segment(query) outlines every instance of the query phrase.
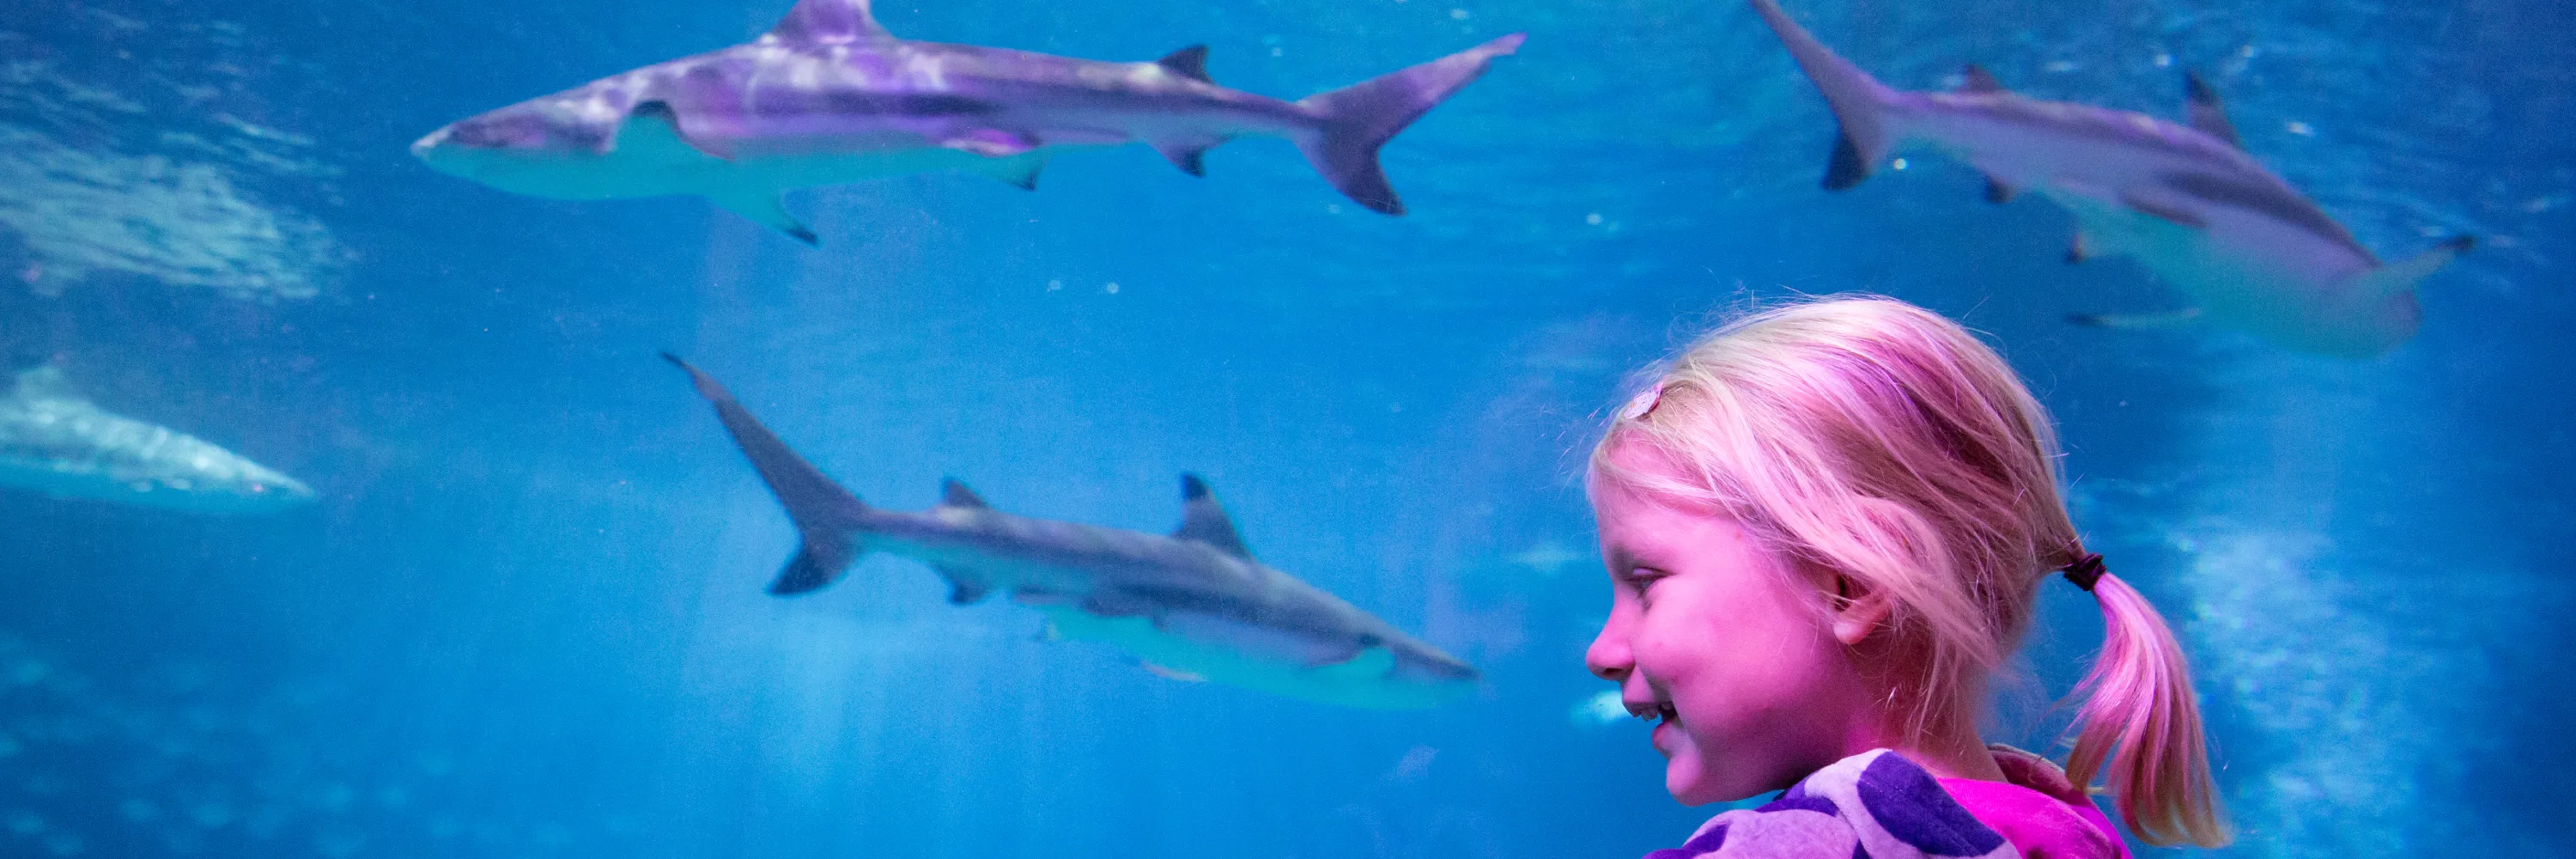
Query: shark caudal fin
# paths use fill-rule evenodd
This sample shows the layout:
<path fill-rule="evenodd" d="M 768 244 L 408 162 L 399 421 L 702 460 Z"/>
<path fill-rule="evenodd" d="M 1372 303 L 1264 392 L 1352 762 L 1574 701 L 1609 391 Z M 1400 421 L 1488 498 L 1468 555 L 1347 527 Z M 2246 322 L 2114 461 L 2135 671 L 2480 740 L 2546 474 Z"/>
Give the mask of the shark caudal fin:
<path fill-rule="evenodd" d="M 867 508 L 857 497 L 838 485 L 797 454 L 753 416 L 718 381 L 666 351 L 661 356 L 690 374 L 699 394 L 713 405 L 720 420 L 783 506 L 802 537 L 803 545 L 768 589 L 771 594 L 788 595 L 820 589 L 837 579 L 865 550 L 858 539 L 860 521 Z"/>
<path fill-rule="evenodd" d="M 1866 179 L 1877 164 L 1885 160 L 1895 140 L 1886 120 L 1886 108 L 1896 93 L 1826 47 L 1786 14 L 1775 0 L 1749 0 L 1756 11 L 1786 45 L 1796 62 L 1823 94 L 1841 126 L 1822 187 L 1832 190 L 1848 189 Z"/>
<path fill-rule="evenodd" d="M 1315 168 L 1342 193 L 1372 210 L 1391 215 L 1403 214 L 1404 208 L 1385 176 L 1378 159 L 1380 147 L 1411 123 L 1485 72 L 1493 58 L 1514 53 L 1527 36 L 1516 32 L 1464 51 L 1347 87 L 1311 96 L 1297 103 L 1317 114 L 1322 121 L 1319 131 L 1296 141 Z"/>

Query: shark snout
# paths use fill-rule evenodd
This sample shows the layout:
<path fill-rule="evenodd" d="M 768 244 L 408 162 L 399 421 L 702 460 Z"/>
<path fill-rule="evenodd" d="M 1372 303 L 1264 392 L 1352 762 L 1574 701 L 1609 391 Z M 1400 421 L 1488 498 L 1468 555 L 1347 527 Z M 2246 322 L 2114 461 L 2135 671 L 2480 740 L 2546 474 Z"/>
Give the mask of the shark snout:
<path fill-rule="evenodd" d="M 246 502 L 258 505 L 293 506 L 311 502 L 317 499 L 317 493 L 303 482 L 281 473 L 262 468 L 242 478 L 235 490 Z"/>
<path fill-rule="evenodd" d="M 450 136 L 453 126 L 447 126 L 436 130 L 415 141 L 410 147 L 411 153 L 416 157 L 425 160 L 429 159 L 432 153 Z"/>

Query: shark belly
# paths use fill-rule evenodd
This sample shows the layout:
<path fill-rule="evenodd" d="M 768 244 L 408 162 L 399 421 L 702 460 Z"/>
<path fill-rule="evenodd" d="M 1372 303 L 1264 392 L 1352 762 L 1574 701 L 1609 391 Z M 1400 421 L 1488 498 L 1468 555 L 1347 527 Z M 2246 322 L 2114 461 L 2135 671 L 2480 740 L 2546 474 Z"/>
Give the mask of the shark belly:
<path fill-rule="evenodd" d="M 2282 345 L 2332 355 L 2377 355 L 2413 335 L 2417 313 L 2410 298 L 2390 299 L 2350 288 L 2354 278 L 2378 266 L 2307 202 L 2259 171 L 2220 161 L 2158 137 L 2163 126 L 2141 115 L 2128 127 L 2099 125 L 2102 114 L 2053 105 L 2017 105 L 2026 112 L 2051 108 L 2094 123 L 2053 125 L 2033 121 L 2033 116 L 1958 111 L 1907 116 L 1903 130 L 1976 167 L 2005 188 L 2034 190 L 2073 213 L 2088 254 L 2130 256 L 2199 311 L 2198 322 L 2249 332 Z"/>
<path fill-rule="evenodd" d="M 1416 709 L 1437 706 L 1475 689 L 1472 669 L 1456 677 L 1429 673 L 1407 662 L 1403 636 L 1298 598 L 1302 588 L 1189 591 L 1172 583 L 1202 578 L 1207 572 L 1168 568 L 1145 556 L 1131 556 L 1113 544 L 1087 544 L 1089 530 L 1058 531 L 1033 522 L 1036 532 L 1011 533 L 974 530 L 972 513 L 936 508 L 926 517 L 883 520 L 897 527 L 861 537 L 869 551 L 888 552 L 934 568 L 963 594 L 1004 593 L 1045 616 L 1050 638 L 1111 644 L 1165 677 L 1215 683 L 1317 702 L 1371 709 Z M 940 522 L 957 530 L 935 527 L 923 519 Z"/>
<path fill-rule="evenodd" d="M 1424 684 L 1397 677 L 1398 655 L 1385 643 L 1361 648 L 1354 655 L 1335 643 L 1302 638 L 1293 633 L 1206 615 L 1177 614 L 1156 618 L 1142 616 L 1104 617 L 1067 604 L 1041 606 L 1052 632 L 1061 638 L 1108 643 L 1168 673 L 1184 674 L 1196 679 L 1327 704 L 1385 710 L 1420 709 L 1438 706 L 1472 690 L 1472 683 Z M 1328 655 L 1344 655 L 1338 661 L 1316 662 Z"/>
<path fill-rule="evenodd" d="M 2084 234 L 2101 253 L 2128 255 L 2202 311 L 2201 321 L 2254 334 L 2284 346 L 2339 357 L 2368 357 L 2383 353 L 2412 336 L 2419 317 L 2411 296 L 2370 295 L 2352 287 L 2355 279 L 2377 267 L 2375 261 L 2272 220 L 2220 206 L 2202 209 L 2207 227 L 2188 227 L 2089 195 L 2054 192 L 2047 195 L 2073 211 Z"/>

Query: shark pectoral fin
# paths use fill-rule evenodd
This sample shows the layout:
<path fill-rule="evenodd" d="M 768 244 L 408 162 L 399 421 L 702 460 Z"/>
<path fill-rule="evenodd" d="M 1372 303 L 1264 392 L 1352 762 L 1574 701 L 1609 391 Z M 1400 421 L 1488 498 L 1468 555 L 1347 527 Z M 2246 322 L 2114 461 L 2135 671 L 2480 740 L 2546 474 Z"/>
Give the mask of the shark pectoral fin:
<path fill-rule="evenodd" d="M 1047 162 L 1048 156 L 1041 152 L 1033 151 L 1014 156 L 991 158 L 976 165 L 974 171 L 1024 190 L 1035 191 L 1040 174 Z"/>
<path fill-rule="evenodd" d="M 727 161 L 732 161 L 732 151 L 709 140 L 690 136 L 677 111 L 666 101 L 656 99 L 638 103 L 629 112 L 627 120 L 618 128 L 615 137 L 602 139 L 600 155 L 621 146 L 652 149 L 657 144 L 675 143 L 709 157 Z"/>
<path fill-rule="evenodd" d="M 1988 203 L 2001 204 L 2008 202 L 2018 194 L 2019 189 L 2015 186 L 1998 177 L 1988 174 L 1986 178 L 1984 198 Z"/>
<path fill-rule="evenodd" d="M 2070 314 L 2067 320 L 2074 324 L 2088 327 L 2133 330 L 2169 330 L 2187 326 L 2197 321 L 2204 313 L 2199 307 L 2172 311 L 2126 314 Z"/>
<path fill-rule="evenodd" d="M 1205 173 L 1203 162 L 1203 157 L 1206 150 L 1224 142 L 1222 138 L 1176 138 L 1152 141 L 1150 145 L 1178 168 L 1189 175 L 1203 177 Z"/>
<path fill-rule="evenodd" d="M 2123 193 L 2120 197 L 2121 203 L 2131 210 L 2156 217 L 2180 226 L 2195 229 L 2205 229 L 2208 225 L 2206 219 L 2190 209 L 2134 193 Z"/>
<path fill-rule="evenodd" d="M 1202 480 L 1193 474 L 1183 474 L 1184 502 L 1184 521 L 1173 535 L 1177 539 L 1206 543 L 1236 557 L 1249 559 L 1251 555 L 1228 516 Z"/>
<path fill-rule="evenodd" d="M 2411 291 L 2419 282 L 2474 247 L 2476 243 L 2475 237 L 2463 235 L 2446 241 L 2432 249 L 2395 263 L 2388 264 L 2354 276 L 2351 281 L 2355 294 L 2377 299 Z"/>
<path fill-rule="evenodd" d="M 750 191 L 731 193 L 710 193 L 705 196 L 719 207 L 775 229 L 807 245 L 819 247 L 819 238 L 809 227 L 784 209 L 781 196 L 775 191 Z"/>
<path fill-rule="evenodd" d="M 936 570 L 951 583 L 951 592 L 948 599 L 954 605 L 971 605 L 982 601 L 990 595 L 990 587 L 967 576 L 964 572 L 948 566 L 934 566 Z"/>
<path fill-rule="evenodd" d="M 2214 89 L 2195 73 L 2186 71 L 2186 84 L 2189 124 L 2194 128 L 2241 150 L 2242 146 L 2238 133 L 2225 113 L 2220 98 Z"/>
<path fill-rule="evenodd" d="M 1382 678 L 1392 669 L 1396 659 L 1390 649 L 1382 645 L 1364 647 L 1346 660 L 1314 667 L 1308 670 L 1318 679 L 1339 683 L 1360 682 Z"/>
<path fill-rule="evenodd" d="M 1201 82 L 1214 84 L 1205 67 L 1208 46 L 1202 44 L 1181 48 L 1156 61 L 1156 65 L 1173 74 Z"/>

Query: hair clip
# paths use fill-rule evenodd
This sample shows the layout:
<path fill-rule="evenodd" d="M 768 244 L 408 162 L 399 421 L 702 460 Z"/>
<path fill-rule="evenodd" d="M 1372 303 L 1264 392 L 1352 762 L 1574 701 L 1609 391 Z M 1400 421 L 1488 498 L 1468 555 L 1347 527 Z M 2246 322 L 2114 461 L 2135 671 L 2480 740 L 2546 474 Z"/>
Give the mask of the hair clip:
<path fill-rule="evenodd" d="M 1649 414 L 1659 403 L 1665 388 L 1664 382 L 1659 380 L 1650 388 L 1633 397 L 1623 409 L 1620 415 L 1620 420 L 1637 420 Z"/>

